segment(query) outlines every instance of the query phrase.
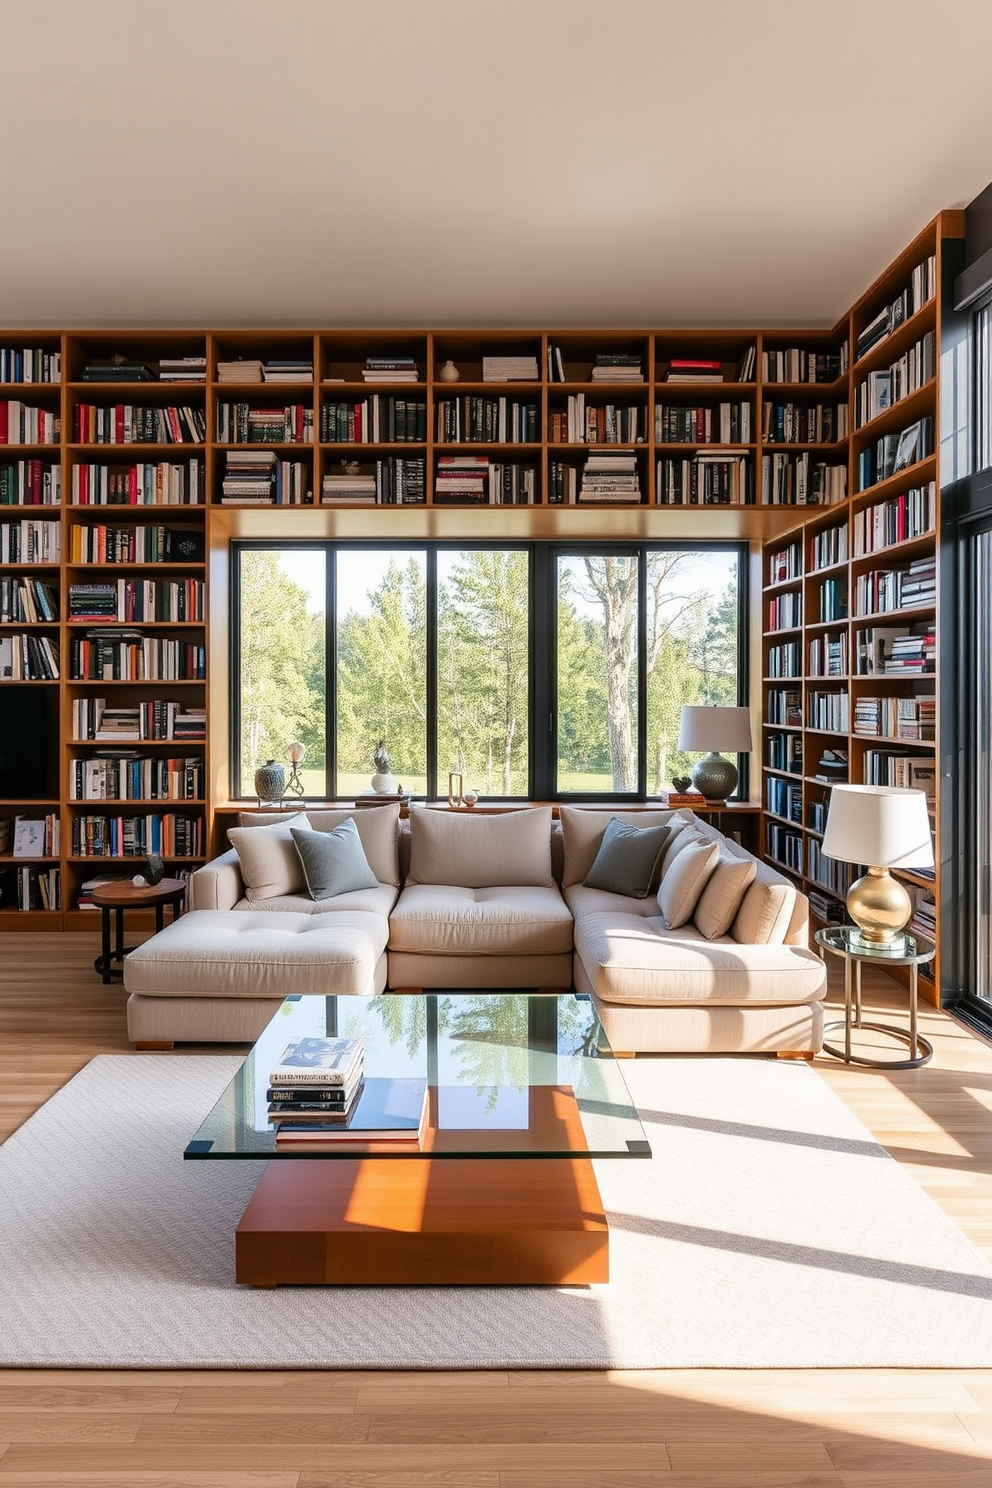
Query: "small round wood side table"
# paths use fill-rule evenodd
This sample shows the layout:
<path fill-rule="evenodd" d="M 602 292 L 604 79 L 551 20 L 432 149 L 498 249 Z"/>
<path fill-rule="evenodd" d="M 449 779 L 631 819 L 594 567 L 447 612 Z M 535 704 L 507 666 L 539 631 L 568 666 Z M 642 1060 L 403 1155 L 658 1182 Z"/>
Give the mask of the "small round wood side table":
<path fill-rule="evenodd" d="M 137 885 L 127 880 L 120 883 L 96 886 L 92 892 L 92 900 L 101 910 L 102 953 L 94 962 L 94 969 L 101 974 L 104 984 L 109 984 L 113 977 L 123 977 L 123 960 L 128 952 L 124 945 L 124 910 L 154 908 L 156 934 L 163 929 L 165 905 L 171 905 L 173 920 L 181 914 L 188 884 L 182 880 L 166 878 L 154 885 Z M 114 946 L 111 950 L 110 918 L 113 909 L 115 917 Z"/>

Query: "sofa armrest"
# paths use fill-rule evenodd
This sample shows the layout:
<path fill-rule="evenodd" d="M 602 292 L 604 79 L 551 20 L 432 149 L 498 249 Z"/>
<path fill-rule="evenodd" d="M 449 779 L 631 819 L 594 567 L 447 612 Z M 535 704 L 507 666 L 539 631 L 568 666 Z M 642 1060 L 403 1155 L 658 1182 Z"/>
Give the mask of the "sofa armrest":
<path fill-rule="evenodd" d="M 195 871 L 190 878 L 190 905 L 192 909 L 232 910 L 245 893 L 237 853 L 232 849 Z"/>

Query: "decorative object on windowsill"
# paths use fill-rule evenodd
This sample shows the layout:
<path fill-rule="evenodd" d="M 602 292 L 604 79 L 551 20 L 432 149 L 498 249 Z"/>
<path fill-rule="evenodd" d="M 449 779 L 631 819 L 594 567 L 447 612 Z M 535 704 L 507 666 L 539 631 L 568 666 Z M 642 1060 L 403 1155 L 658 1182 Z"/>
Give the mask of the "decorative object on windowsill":
<path fill-rule="evenodd" d="M 462 798 L 463 804 L 470 809 L 476 806 L 479 799 L 478 792 L 471 790 L 463 791 Z"/>
<path fill-rule="evenodd" d="M 692 779 L 691 775 L 680 775 L 672 775 L 672 783 L 676 791 L 680 793 L 688 792 L 692 784 Z"/>
<path fill-rule="evenodd" d="M 463 775 L 459 772 L 449 772 L 449 783 L 448 800 L 449 806 L 454 807 L 460 806 L 463 802 L 462 792 L 463 788 Z"/>
<path fill-rule="evenodd" d="M 386 747 L 384 738 L 380 738 L 376 744 L 372 755 L 375 771 L 371 779 L 371 786 L 376 793 L 385 794 L 394 794 L 396 790 L 395 780 L 391 772 L 391 761 Z"/>
<path fill-rule="evenodd" d="M 273 759 L 270 759 L 256 769 L 254 776 L 255 790 L 259 805 L 278 803 L 283 796 L 286 778 L 284 767 Z"/>
<path fill-rule="evenodd" d="M 286 753 L 291 765 L 291 771 L 283 792 L 284 796 L 291 795 L 302 798 L 306 792 L 299 771 L 299 767 L 306 755 L 306 746 L 298 741 L 294 741 L 287 745 Z"/>
<path fill-rule="evenodd" d="M 932 832 L 925 791 L 881 786 L 837 784 L 832 787 L 822 846 L 825 856 L 850 863 L 868 865 L 866 874 L 851 885 L 846 896 L 846 908 L 865 945 L 878 947 L 898 943 L 912 912 L 912 899 L 903 884 L 889 874 L 889 868 L 932 868 L 934 864 Z"/>
<path fill-rule="evenodd" d="M 752 747 L 749 711 L 742 707 L 728 707 L 685 705 L 682 709 L 680 731 L 676 747 L 680 750 L 695 752 L 709 751 L 694 766 L 691 773 L 692 784 L 708 803 L 722 802 L 737 789 L 738 769 L 734 762 L 725 758 L 719 751 L 726 751 L 736 754 L 750 751 Z"/>
<path fill-rule="evenodd" d="M 460 377 L 460 373 L 458 368 L 451 359 L 447 359 L 438 371 L 438 380 L 442 382 L 453 383 L 459 381 Z"/>

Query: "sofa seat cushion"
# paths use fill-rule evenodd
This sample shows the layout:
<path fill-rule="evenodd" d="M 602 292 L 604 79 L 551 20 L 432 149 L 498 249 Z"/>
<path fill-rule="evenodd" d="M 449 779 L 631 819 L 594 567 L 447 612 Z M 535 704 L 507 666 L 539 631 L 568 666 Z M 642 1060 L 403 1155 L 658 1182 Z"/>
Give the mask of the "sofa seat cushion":
<path fill-rule="evenodd" d="M 410 884 L 403 890 L 390 917 L 389 950 L 440 955 L 543 955 L 569 952 L 572 947 L 572 916 L 557 890 L 535 886 L 521 887 L 501 886 L 482 888 Z"/>
<path fill-rule="evenodd" d="M 397 890 L 389 884 L 378 884 L 373 888 L 353 891 L 324 900 L 313 901 L 304 893 L 286 895 L 253 902 L 243 897 L 235 906 L 236 911 L 246 910 L 256 913 L 289 913 L 331 916 L 341 912 L 361 911 L 377 915 L 385 921 L 397 898 Z"/>
<path fill-rule="evenodd" d="M 388 923 L 381 915 L 358 911 L 321 915 L 245 913 L 203 910 L 185 914 L 128 955 L 123 965 L 126 991 L 151 996 L 198 996 L 241 998 L 280 998 L 290 993 L 361 995 L 372 986 L 376 964 L 385 949 Z"/>
<path fill-rule="evenodd" d="M 584 884 L 573 884 L 562 889 L 563 896 L 573 916 L 576 921 L 587 915 L 596 913 L 625 914 L 640 917 L 658 917 L 659 908 L 656 896 L 650 896 L 645 899 L 628 897 L 607 891 L 592 888 Z"/>
<path fill-rule="evenodd" d="M 661 917 L 614 913 L 591 913 L 578 918 L 575 925 L 575 950 L 598 996 L 606 1001 L 639 1004 L 791 1004 L 820 1000 L 825 989 L 826 971 L 819 957 L 804 949 L 779 945 L 741 945 L 728 938 L 707 940 L 691 925 L 669 931 Z"/>

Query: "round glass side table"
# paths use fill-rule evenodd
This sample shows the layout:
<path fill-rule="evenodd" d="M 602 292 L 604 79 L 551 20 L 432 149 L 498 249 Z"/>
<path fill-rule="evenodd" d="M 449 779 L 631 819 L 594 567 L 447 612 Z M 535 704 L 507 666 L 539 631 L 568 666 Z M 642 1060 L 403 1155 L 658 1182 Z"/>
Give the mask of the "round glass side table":
<path fill-rule="evenodd" d="M 829 926 L 815 931 L 814 939 L 822 957 L 826 952 L 843 958 L 845 978 L 845 1019 L 826 1023 L 825 1032 L 838 1028 L 844 1028 L 844 1048 L 840 1049 L 824 1041 L 823 1050 L 847 1063 L 880 1068 L 905 1069 L 916 1068 L 928 1062 L 933 1056 L 933 1046 L 918 1033 L 918 967 L 935 957 L 935 945 L 913 934 L 903 933 L 886 945 L 865 942 L 856 926 Z M 909 967 L 909 1030 L 888 1024 L 872 1023 L 862 1021 L 861 968 L 865 962 L 880 965 L 905 965 Z M 885 1034 L 908 1045 L 909 1057 L 901 1059 L 877 1059 L 851 1054 L 852 1027 Z"/>

